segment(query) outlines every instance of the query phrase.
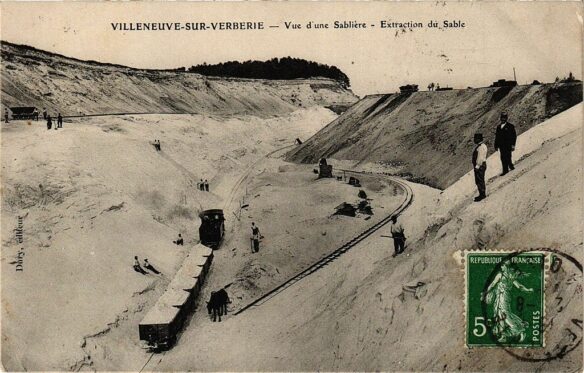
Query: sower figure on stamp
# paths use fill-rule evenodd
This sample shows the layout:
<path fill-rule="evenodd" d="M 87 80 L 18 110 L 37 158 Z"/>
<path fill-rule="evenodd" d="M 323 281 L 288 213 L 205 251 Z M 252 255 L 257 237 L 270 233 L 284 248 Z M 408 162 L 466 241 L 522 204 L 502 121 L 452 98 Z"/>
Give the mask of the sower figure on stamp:
<path fill-rule="evenodd" d="M 515 314 L 512 305 L 511 289 L 514 287 L 525 292 L 533 292 L 533 288 L 528 288 L 517 281 L 524 276 L 519 269 L 515 268 L 507 263 L 502 265 L 501 270 L 489 285 L 486 291 L 481 295 L 481 299 L 492 305 L 494 314 L 494 318 L 495 324 L 493 328 L 493 334 L 498 338 L 498 342 L 507 342 L 509 338 L 518 338 L 520 342 L 524 342 L 526 335 L 526 324 L 519 316 Z"/>
<path fill-rule="evenodd" d="M 508 122 L 508 117 L 507 113 L 501 113 L 500 119 L 501 123 L 497 126 L 494 145 L 495 151 L 499 150 L 502 166 L 502 175 L 508 174 L 509 170 L 514 170 L 514 166 L 512 160 L 512 153 L 515 149 L 516 141 L 516 133 L 514 125 Z"/>
<path fill-rule="evenodd" d="M 486 192 L 485 175 L 487 166 L 486 162 L 487 152 L 487 148 L 483 141 L 483 135 L 477 132 L 474 136 L 474 142 L 476 146 L 473 152 L 472 158 L 472 162 L 474 171 L 475 183 L 479 192 L 479 196 L 475 197 L 474 201 L 478 202 L 486 198 Z"/>
<path fill-rule="evenodd" d="M 395 215 L 391 217 L 392 224 L 390 230 L 394 243 L 394 248 L 395 252 L 392 256 L 394 257 L 404 252 L 405 246 L 405 242 L 406 238 L 405 236 L 404 229 L 401 223 L 397 221 L 397 216 Z"/>

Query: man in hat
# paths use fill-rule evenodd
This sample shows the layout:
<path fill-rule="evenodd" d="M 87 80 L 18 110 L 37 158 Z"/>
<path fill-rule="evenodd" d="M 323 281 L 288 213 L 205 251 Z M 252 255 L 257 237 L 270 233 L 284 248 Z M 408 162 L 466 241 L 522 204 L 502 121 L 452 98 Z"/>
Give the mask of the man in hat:
<path fill-rule="evenodd" d="M 472 158 L 472 162 L 474 171 L 475 183 L 479 192 L 479 196 L 475 197 L 474 201 L 478 202 L 486 198 L 485 174 L 487 166 L 486 162 L 487 154 L 487 147 L 483 141 L 483 135 L 480 133 L 476 133 L 474 136 L 474 142 L 476 146 L 473 152 Z"/>
<path fill-rule="evenodd" d="M 515 149 L 516 141 L 516 133 L 514 125 L 508 122 L 508 115 L 505 113 L 501 113 L 500 120 L 501 123 L 497 126 L 494 146 L 496 151 L 499 150 L 502 166 L 502 175 L 508 174 L 509 170 L 514 170 L 514 166 L 512 160 L 512 153 Z"/>

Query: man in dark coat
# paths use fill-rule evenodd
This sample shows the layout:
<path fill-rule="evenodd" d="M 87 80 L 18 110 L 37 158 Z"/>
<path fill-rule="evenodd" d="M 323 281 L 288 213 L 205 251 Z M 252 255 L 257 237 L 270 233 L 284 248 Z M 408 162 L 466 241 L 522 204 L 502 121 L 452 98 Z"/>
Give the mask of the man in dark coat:
<path fill-rule="evenodd" d="M 52 119 L 49 114 L 46 118 L 47 122 L 47 128 L 49 131 L 52 127 Z"/>
<path fill-rule="evenodd" d="M 479 196 L 475 197 L 474 201 L 478 202 L 486 198 L 486 192 L 485 175 L 487 166 L 486 162 L 487 154 L 487 148 L 483 141 L 483 135 L 477 132 L 474 136 L 474 142 L 476 146 L 473 152 L 472 159 L 475 181 L 479 194 Z"/>
<path fill-rule="evenodd" d="M 501 123 L 497 126 L 494 146 L 496 151 L 499 150 L 502 164 L 502 175 L 508 174 L 509 170 L 514 170 L 514 166 L 512 160 L 512 153 L 515 149 L 517 134 L 516 136 L 515 126 L 507 121 L 508 117 L 507 113 L 502 113 L 500 117 Z"/>

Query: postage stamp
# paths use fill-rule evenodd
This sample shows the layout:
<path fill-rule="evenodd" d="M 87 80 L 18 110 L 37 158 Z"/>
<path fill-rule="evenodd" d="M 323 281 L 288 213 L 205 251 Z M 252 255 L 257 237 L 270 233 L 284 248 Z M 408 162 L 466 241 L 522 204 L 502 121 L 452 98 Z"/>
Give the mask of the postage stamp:
<path fill-rule="evenodd" d="M 465 257 L 466 285 L 466 347 L 502 347 L 539 348 L 545 345 L 544 337 L 545 287 L 545 264 L 546 254 L 539 252 L 529 252 L 515 253 L 499 252 L 467 252 Z"/>

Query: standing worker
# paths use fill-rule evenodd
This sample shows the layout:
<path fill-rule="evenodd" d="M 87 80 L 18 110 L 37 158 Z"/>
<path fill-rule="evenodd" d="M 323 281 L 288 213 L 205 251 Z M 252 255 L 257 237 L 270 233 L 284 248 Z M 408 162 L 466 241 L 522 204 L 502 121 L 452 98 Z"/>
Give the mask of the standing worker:
<path fill-rule="evenodd" d="M 508 117 L 507 113 L 501 113 L 500 120 L 501 124 L 497 126 L 494 146 L 496 151 L 499 150 L 502 166 L 502 176 L 508 173 L 510 170 L 514 170 L 514 166 L 512 160 L 512 153 L 515 149 L 517 135 L 515 129 L 514 125 L 508 122 Z"/>
<path fill-rule="evenodd" d="M 49 131 L 52 127 L 52 120 L 50 116 L 51 115 L 47 115 L 45 119 L 47 120 L 47 128 Z"/>
<path fill-rule="evenodd" d="M 209 184 L 207 180 L 208 179 L 205 179 L 204 184 L 204 190 L 208 192 L 209 190 Z"/>
<path fill-rule="evenodd" d="M 48 114 L 46 108 L 43 108 L 43 119 L 44 119 L 46 120 L 48 116 Z"/>
<path fill-rule="evenodd" d="M 58 128 L 62 128 L 63 123 L 63 119 L 60 113 L 58 113 L 57 122 L 57 126 Z"/>
<path fill-rule="evenodd" d="M 479 196 L 475 197 L 473 201 L 478 202 L 486 198 L 486 194 L 485 175 L 487 166 L 486 162 L 487 152 L 487 147 L 483 141 L 483 135 L 477 132 L 474 136 L 474 142 L 476 146 L 473 152 L 472 159 L 475 181 L 479 194 Z"/>
<path fill-rule="evenodd" d="M 5 108 L 4 114 L 5 122 L 8 123 L 9 121 L 9 113 L 7 108 Z"/>
<path fill-rule="evenodd" d="M 406 239 L 403 227 L 401 223 L 397 221 L 397 216 L 395 215 L 391 217 L 392 224 L 390 228 L 391 235 L 394 241 L 394 248 L 395 252 L 392 256 L 394 257 L 402 253 L 405 249 L 405 243 Z"/>
<path fill-rule="evenodd" d="M 252 235 L 251 239 L 253 244 L 252 248 L 252 252 L 258 252 L 259 250 L 260 236 L 260 231 L 258 227 L 256 226 L 254 222 L 252 222 L 251 231 L 252 229 Z"/>

